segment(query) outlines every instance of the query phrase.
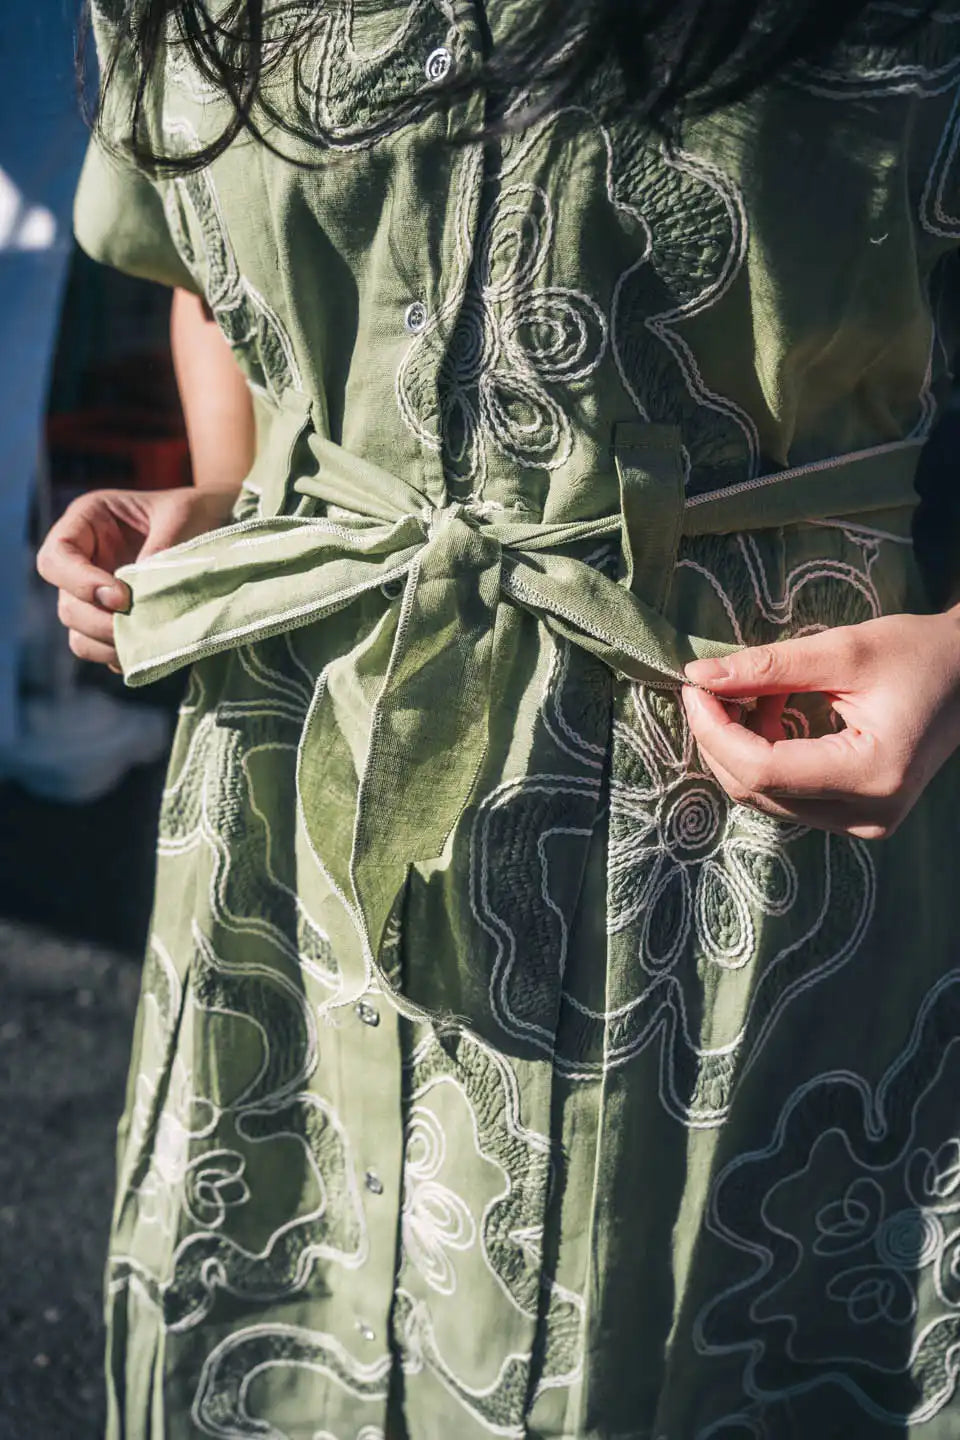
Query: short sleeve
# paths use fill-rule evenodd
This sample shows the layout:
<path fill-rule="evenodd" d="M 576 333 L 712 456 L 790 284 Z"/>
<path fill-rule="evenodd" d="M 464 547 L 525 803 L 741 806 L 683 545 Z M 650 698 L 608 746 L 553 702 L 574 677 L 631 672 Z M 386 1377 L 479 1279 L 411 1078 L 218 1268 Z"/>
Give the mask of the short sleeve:
<path fill-rule="evenodd" d="M 95 136 L 89 144 L 74 204 L 74 229 L 79 246 L 94 259 L 129 274 L 174 287 L 197 291 L 199 287 L 180 257 L 170 235 L 161 196 L 155 182 L 106 150 Z"/>
<path fill-rule="evenodd" d="M 114 30 L 99 4 L 94 5 L 94 31 L 101 74 L 111 71 L 101 123 L 103 134 L 94 134 L 90 140 L 74 203 L 74 231 L 80 247 L 94 259 L 129 274 L 167 285 L 197 291 L 199 286 L 176 249 L 166 217 L 161 187 L 172 182 L 154 180 L 125 156 L 123 146 L 125 125 L 129 118 L 130 79 L 122 56 L 111 66 Z M 162 109 L 162 94 L 155 99 L 156 108 Z"/>

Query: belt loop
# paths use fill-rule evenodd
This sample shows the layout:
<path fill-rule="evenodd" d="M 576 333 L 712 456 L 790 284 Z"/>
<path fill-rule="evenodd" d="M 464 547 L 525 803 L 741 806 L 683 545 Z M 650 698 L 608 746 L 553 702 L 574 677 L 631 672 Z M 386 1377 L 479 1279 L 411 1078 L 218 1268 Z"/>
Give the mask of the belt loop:
<path fill-rule="evenodd" d="M 259 513 L 262 518 L 271 518 L 285 513 L 287 498 L 296 475 L 296 452 L 298 444 L 305 432 L 312 427 L 312 404 L 310 398 L 298 391 L 288 390 L 282 398 L 279 407 L 263 406 L 259 408 L 257 418 L 257 456 L 244 485 L 259 496 Z"/>
<path fill-rule="evenodd" d="M 666 604 L 676 562 L 684 514 L 684 469 L 681 433 L 676 426 L 634 423 L 616 425 L 614 436 L 614 457 L 620 485 L 624 560 L 626 567 L 624 582 L 636 597 L 661 612 Z"/>

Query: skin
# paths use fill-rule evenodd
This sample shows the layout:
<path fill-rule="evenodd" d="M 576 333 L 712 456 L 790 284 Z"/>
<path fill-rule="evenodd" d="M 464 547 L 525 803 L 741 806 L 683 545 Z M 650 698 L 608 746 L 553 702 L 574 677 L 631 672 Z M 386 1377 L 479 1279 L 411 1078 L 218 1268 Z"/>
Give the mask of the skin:
<path fill-rule="evenodd" d="M 706 661 L 689 666 L 681 700 L 704 761 L 733 800 L 805 826 L 868 839 L 883 839 L 894 832 L 960 742 L 960 608 L 940 614 L 892 616 L 739 652 L 722 662 Z M 51 531 L 38 556 L 38 571 L 59 590 L 59 612 L 76 656 L 117 667 L 112 616 L 129 605 L 129 592 L 114 576 L 116 568 L 222 525 L 228 518 L 240 484 L 252 464 L 255 445 L 253 410 L 247 385 L 221 333 L 198 297 L 177 291 L 172 307 L 171 341 L 193 460 L 194 488 L 160 492 L 96 491 L 75 500 Z M 825 693 L 846 727 L 837 733 L 814 739 L 787 739 L 780 719 L 790 694 Z M 758 701 L 749 711 L 736 701 Z"/>
<path fill-rule="evenodd" d="M 70 649 L 80 658 L 119 669 L 113 641 L 113 615 L 130 606 L 128 588 L 113 577 L 117 568 L 222 525 L 228 518 L 241 483 L 252 464 L 255 447 L 254 415 L 248 387 L 217 325 L 198 296 L 176 290 L 171 311 L 171 345 L 190 446 L 194 487 L 160 491 L 99 490 L 78 497 L 53 527 L 36 557 L 40 575 L 59 590 L 58 613 L 69 634 Z"/>
<path fill-rule="evenodd" d="M 686 667 L 687 678 L 702 689 L 687 686 L 682 693 L 685 711 L 704 760 L 732 799 L 769 814 L 819 829 L 870 840 L 888 838 L 904 820 L 934 776 L 960 744 L 960 607 L 936 615 L 895 615 L 739 652 L 722 662 L 702 661 Z M 788 696 L 808 692 L 826 695 L 846 728 L 820 738 L 785 739 L 781 718 Z M 749 715 L 732 702 L 756 697 L 757 706 Z"/>

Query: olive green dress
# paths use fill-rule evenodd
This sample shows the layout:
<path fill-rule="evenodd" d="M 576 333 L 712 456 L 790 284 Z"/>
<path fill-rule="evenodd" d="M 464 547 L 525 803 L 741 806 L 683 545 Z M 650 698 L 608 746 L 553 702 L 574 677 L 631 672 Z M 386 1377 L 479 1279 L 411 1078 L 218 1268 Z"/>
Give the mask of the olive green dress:
<path fill-rule="evenodd" d="M 601 107 L 610 76 L 524 130 L 483 146 L 447 143 L 485 113 L 475 91 L 435 106 L 430 92 L 452 69 L 468 75 L 525 9 L 506 0 L 325 0 L 316 37 L 269 70 L 270 102 L 322 146 L 273 128 L 268 145 L 241 137 L 207 169 L 152 181 L 93 145 L 77 199 L 78 238 L 99 259 L 205 296 L 249 381 L 258 416 L 258 455 L 230 525 L 126 571 L 135 598 L 117 639 L 132 684 L 192 665 L 162 809 L 157 896 L 119 1151 L 119 1185 L 108 1274 L 110 1440 L 383 1440 L 731 1440 L 960 1434 L 960 765 L 949 764 L 894 839 L 874 845 L 773 821 L 731 803 L 698 757 L 676 698 L 686 659 L 930 605 L 911 535 L 916 462 L 946 384 L 953 252 L 960 238 L 960 7 L 943 0 L 924 33 L 892 50 L 867 29 L 833 66 L 798 68 L 750 101 L 665 139 Z M 148 110 L 156 142 L 186 154 L 226 118 L 210 82 L 172 45 Z M 808 699 L 785 713 L 795 735 L 830 726 L 826 704 Z M 132 76 L 122 54 L 107 123 L 118 125 Z M 290 7 L 273 6 L 268 36 L 282 32 Z"/>

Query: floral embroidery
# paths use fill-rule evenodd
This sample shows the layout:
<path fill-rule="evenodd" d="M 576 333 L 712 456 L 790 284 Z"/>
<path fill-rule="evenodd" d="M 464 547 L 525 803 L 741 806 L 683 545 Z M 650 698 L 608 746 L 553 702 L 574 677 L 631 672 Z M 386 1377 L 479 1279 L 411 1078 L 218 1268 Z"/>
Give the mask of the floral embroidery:
<path fill-rule="evenodd" d="M 189 1167 L 191 1142 L 204 1138 L 212 1133 L 220 1116 L 210 1100 L 195 1094 L 192 1080 L 181 1057 L 177 1055 L 172 1067 L 167 1100 L 155 1120 L 149 1169 L 136 1188 L 140 1217 L 145 1225 L 157 1225 L 167 1236 L 174 1233 L 181 1202 L 181 1188 Z M 157 1083 L 153 1077 L 143 1074 L 137 1076 L 135 1106 L 132 1121 L 132 1137 L 135 1144 L 142 1144 L 146 1137 L 157 1101 Z"/>
<path fill-rule="evenodd" d="M 567 463 L 572 449 L 569 392 L 595 372 L 607 348 L 607 320 L 593 299 L 571 288 L 546 284 L 541 278 L 554 242 L 555 210 L 545 190 L 529 183 L 505 184 L 479 226 L 473 265 L 461 304 L 449 303 L 430 319 L 413 344 L 397 379 L 403 417 L 433 446 L 441 445 L 451 481 L 480 494 L 486 481 L 489 451 L 514 464 L 553 470 Z M 419 392 L 434 375 L 441 408 L 435 427 L 424 427 L 425 398 Z"/>
<path fill-rule="evenodd" d="M 452 1294 L 456 1288 L 456 1274 L 448 1250 L 468 1250 L 476 1241 L 476 1228 L 470 1210 L 462 1199 L 436 1178 L 442 1166 L 445 1152 L 445 1137 L 439 1124 L 430 1111 L 422 1107 L 414 1107 L 411 1112 L 406 1144 L 402 1222 L 403 1243 L 406 1254 L 432 1288 L 442 1294 Z"/>
<path fill-rule="evenodd" d="M 783 916 L 792 908 L 798 892 L 797 870 L 784 847 L 801 832 L 732 804 L 713 776 L 699 762 L 689 730 L 673 731 L 650 697 L 634 691 L 635 726 L 616 725 L 615 735 L 622 761 L 611 783 L 609 930 L 615 933 L 639 921 L 640 962 L 650 974 L 664 973 L 686 952 L 690 941 L 716 965 L 737 969 L 755 955 L 757 936 L 754 915 Z"/>
<path fill-rule="evenodd" d="M 669 1112 L 691 1127 L 717 1127 L 728 1114 L 736 1078 L 756 1059 L 780 1013 L 798 996 L 836 971 L 855 954 L 875 901 L 875 874 L 866 846 L 767 819 L 731 803 L 698 760 L 675 698 L 632 689 L 614 729 L 609 821 L 608 926 L 619 956 L 637 956 L 614 967 L 606 1006 L 598 1007 L 564 980 L 571 911 L 577 897 L 568 877 L 580 873 L 582 850 L 596 826 L 601 791 L 590 748 L 592 736 L 554 718 L 567 708 L 556 687 L 585 692 L 582 659 L 555 667 L 542 713 L 552 736 L 567 756 L 579 755 L 583 773 L 546 773 L 504 786 L 480 805 L 473 832 L 473 907 L 495 950 L 490 988 L 491 1009 L 506 1032 L 551 1057 L 560 1072 L 583 1081 L 630 1061 L 654 1043 L 661 1048 L 661 1101 Z M 817 919 L 798 946 L 790 936 L 789 917 L 797 899 L 799 856 L 824 889 Z M 695 1026 L 704 962 L 718 970 L 728 995 L 709 1031 Z M 495 855 L 529 856 L 526 866 L 495 864 Z M 834 886 L 849 898 L 846 908 L 829 905 Z M 602 712 L 582 716 L 602 726 Z"/>
<path fill-rule="evenodd" d="M 681 426 L 692 491 L 707 491 L 750 477 L 756 470 L 760 447 L 755 420 L 739 405 L 707 380 L 686 332 L 696 319 L 718 306 L 734 285 L 746 261 L 749 230 L 742 192 L 724 171 L 692 152 L 656 143 L 628 122 L 613 126 L 607 141 L 610 151 L 608 193 L 622 224 L 637 237 L 637 258 L 616 278 L 611 307 L 611 347 L 621 382 L 642 420 Z"/>

